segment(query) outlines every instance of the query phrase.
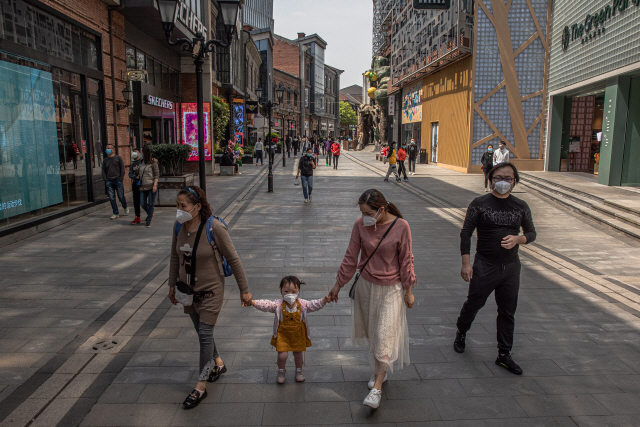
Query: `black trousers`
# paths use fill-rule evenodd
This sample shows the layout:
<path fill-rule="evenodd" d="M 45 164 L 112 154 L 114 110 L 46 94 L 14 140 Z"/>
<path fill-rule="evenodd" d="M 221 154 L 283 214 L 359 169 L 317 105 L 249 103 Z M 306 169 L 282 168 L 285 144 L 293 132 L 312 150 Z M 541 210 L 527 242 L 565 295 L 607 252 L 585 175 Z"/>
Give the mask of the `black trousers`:
<path fill-rule="evenodd" d="M 333 155 L 333 168 L 336 169 L 337 169 L 338 165 L 338 162 L 340 155 Z"/>
<path fill-rule="evenodd" d="M 495 299 L 498 307 L 497 326 L 497 334 L 498 348 L 501 353 L 510 352 L 513 346 L 514 320 L 517 304 L 520 279 L 521 264 L 519 258 L 506 264 L 494 264 L 480 258 L 476 255 L 473 266 L 473 275 L 469 287 L 468 297 L 461 310 L 457 323 L 458 330 L 465 335 L 469 330 L 478 312 L 485 304 L 491 293 L 495 291 Z"/>
<path fill-rule="evenodd" d="M 409 172 L 413 172 L 415 173 L 416 158 L 409 158 Z"/>
<path fill-rule="evenodd" d="M 488 186 L 488 172 L 489 172 L 485 167 L 484 174 L 484 178 L 485 176 L 484 183 L 484 188 L 486 189 Z"/>
<path fill-rule="evenodd" d="M 400 177 L 403 173 L 405 181 L 407 178 L 407 174 L 405 166 L 403 161 L 398 160 L 398 174 Z"/>
<path fill-rule="evenodd" d="M 135 217 L 140 217 L 141 213 L 140 202 L 140 191 L 139 187 L 136 182 L 132 182 L 132 193 L 134 208 Z"/>

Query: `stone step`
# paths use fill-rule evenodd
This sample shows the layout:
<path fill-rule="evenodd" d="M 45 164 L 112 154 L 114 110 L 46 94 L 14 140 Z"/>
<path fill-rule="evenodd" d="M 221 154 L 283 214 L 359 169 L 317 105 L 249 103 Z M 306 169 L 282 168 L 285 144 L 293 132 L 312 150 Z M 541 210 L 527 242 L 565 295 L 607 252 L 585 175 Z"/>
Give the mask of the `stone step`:
<path fill-rule="evenodd" d="M 605 202 L 605 199 L 567 186 L 536 176 L 531 175 L 526 173 L 520 172 L 521 180 L 533 181 L 537 184 L 560 191 L 566 194 L 571 194 L 578 198 L 585 200 L 589 200 L 596 201 L 603 203 Z"/>
<path fill-rule="evenodd" d="M 559 196 L 558 191 L 552 191 L 544 186 L 526 179 L 520 181 L 523 185 L 537 192 L 541 195 L 568 208 L 577 213 L 579 213 L 628 235 L 635 238 L 640 239 L 640 225 L 635 219 L 631 218 L 622 219 L 616 211 L 613 215 L 600 209 L 595 209 L 593 205 L 598 205 L 601 209 L 603 204 L 591 204 L 589 207 L 568 197 Z M 634 219 L 630 222 L 626 219 Z"/>

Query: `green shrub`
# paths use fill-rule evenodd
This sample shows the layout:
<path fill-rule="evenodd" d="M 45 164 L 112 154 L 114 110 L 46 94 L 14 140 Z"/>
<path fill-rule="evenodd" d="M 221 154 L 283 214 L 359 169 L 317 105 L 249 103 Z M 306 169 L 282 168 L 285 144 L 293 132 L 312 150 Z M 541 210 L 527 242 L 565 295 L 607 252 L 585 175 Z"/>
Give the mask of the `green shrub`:
<path fill-rule="evenodd" d="M 152 156 L 157 159 L 161 168 L 161 174 L 174 176 L 182 174 L 184 165 L 189 156 L 191 149 L 190 145 L 182 144 L 160 144 L 149 146 Z"/>
<path fill-rule="evenodd" d="M 254 153 L 254 147 L 252 146 L 246 146 L 242 148 L 244 149 L 243 150 L 245 155 L 253 155 Z"/>

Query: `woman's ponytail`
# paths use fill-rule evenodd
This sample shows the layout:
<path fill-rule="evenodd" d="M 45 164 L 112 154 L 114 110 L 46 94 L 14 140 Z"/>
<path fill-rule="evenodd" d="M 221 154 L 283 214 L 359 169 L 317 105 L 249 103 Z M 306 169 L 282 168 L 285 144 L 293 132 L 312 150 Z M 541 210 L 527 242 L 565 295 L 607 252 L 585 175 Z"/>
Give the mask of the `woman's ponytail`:
<path fill-rule="evenodd" d="M 387 212 L 399 218 L 403 218 L 402 214 L 401 213 L 395 204 L 388 202 L 387 208 Z"/>

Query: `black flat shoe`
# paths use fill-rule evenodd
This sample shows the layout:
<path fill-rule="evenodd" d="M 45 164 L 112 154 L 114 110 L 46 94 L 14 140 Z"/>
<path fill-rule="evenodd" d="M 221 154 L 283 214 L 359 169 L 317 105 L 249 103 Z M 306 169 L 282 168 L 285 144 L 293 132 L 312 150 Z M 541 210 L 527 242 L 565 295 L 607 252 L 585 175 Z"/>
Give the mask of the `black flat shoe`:
<path fill-rule="evenodd" d="M 459 353 L 463 353 L 465 350 L 466 345 L 465 342 L 466 335 L 461 333 L 457 330 L 456 335 L 456 336 L 453 347 L 455 352 Z"/>
<path fill-rule="evenodd" d="M 223 365 L 221 368 L 217 366 L 215 366 L 213 370 L 211 372 L 207 381 L 210 382 L 215 382 L 220 378 L 222 374 L 226 373 L 227 371 L 226 365 Z"/>
<path fill-rule="evenodd" d="M 183 409 L 190 409 L 194 408 L 199 405 L 202 400 L 207 397 L 207 392 L 206 390 L 202 393 L 195 389 L 187 396 L 187 397 L 183 403 Z"/>

